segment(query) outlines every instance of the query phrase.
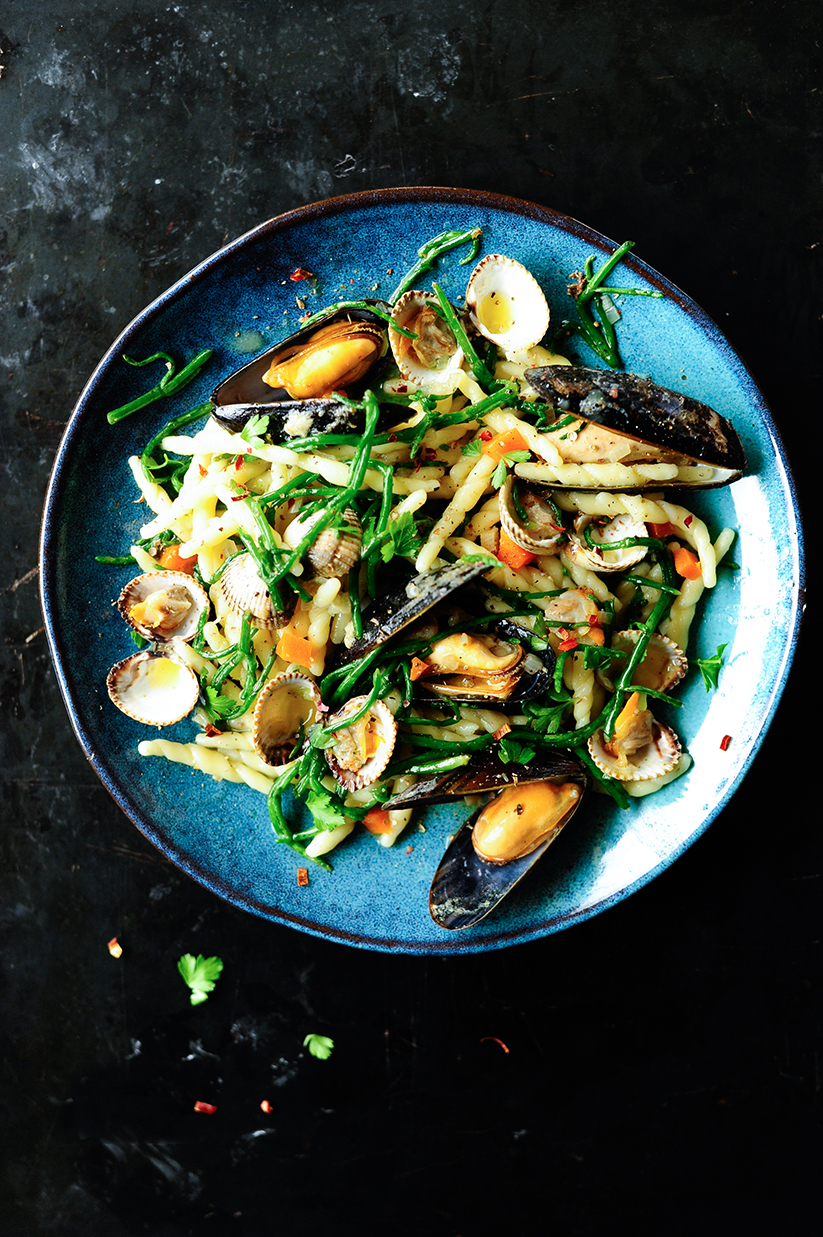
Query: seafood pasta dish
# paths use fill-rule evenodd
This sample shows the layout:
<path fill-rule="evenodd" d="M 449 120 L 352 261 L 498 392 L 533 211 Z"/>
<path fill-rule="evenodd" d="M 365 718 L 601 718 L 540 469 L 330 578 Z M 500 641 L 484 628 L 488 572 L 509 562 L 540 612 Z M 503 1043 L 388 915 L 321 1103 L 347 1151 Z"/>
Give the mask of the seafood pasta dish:
<path fill-rule="evenodd" d="M 207 404 L 174 417 L 128 465 L 150 515 L 126 557 L 138 570 L 116 601 L 139 649 L 109 672 L 108 692 L 116 707 L 152 729 L 191 719 L 169 739 L 147 730 L 140 755 L 185 763 L 209 777 L 245 783 L 272 831 L 272 862 L 293 862 L 302 884 L 312 863 L 332 872 L 329 854 L 357 829 L 389 848 L 428 804 L 465 801 L 465 820 L 432 875 L 430 914 L 445 929 L 468 928 L 494 909 L 594 794 L 609 794 L 623 807 L 686 773 L 691 761 L 676 732 L 677 686 L 689 669 L 689 631 L 704 590 L 711 590 L 735 532 L 708 528 L 689 506 L 690 490 L 729 484 L 746 468 L 734 427 L 709 406 L 622 370 L 615 331 L 617 295 L 658 295 L 607 286 L 628 242 L 600 266 L 569 274 L 576 317 L 550 330 L 550 308 L 536 279 L 512 255 L 480 254 L 482 234 L 445 232 L 420 248 L 420 259 L 387 300 L 340 301 L 306 317 L 298 331 L 221 380 Z M 168 375 L 155 390 L 108 415 L 112 424 L 192 377 L 211 354 L 206 350 L 180 373 L 167 360 Z M 435 266 L 468 249 L 465 297 L 454 305 L 434 278 Z M 581 368 L 566 357 L 578 334 L 607 368 Z M 721 648 L 712 664 L 699 663 L 708 687 L 723 663 Z M 334 862 L 356 862 L 342 847 Z"/>

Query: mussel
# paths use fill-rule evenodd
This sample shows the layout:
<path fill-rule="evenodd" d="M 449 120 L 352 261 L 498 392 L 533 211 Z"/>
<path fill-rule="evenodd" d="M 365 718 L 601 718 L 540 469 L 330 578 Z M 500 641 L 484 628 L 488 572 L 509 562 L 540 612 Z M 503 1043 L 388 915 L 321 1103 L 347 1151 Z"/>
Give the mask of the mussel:
<path fill-rule="evenodd" d="M 414 684 L 414 701 L 432 703 L 438 697 L 456 704 L 492 706 L 501 709 L 544 695 L 552 687 L 555 665 L 555 653 L 549 645 L 537 652 L 533 651 L 534 634 L 506 617 L 488 615 L 489 622 L 466 631 L 459 622 L 444 636 L 434 641 L 430 650 L 421 661 L 425 668 Z"/>
<path fill-rule="evenodd" d="M 744 450 L 733 425 L 711 407 L 684 394 L 658 386 L 649 379 L 633 374 L 565 366 L 548 366 L 526 370 L 527 381 L 537 393 L 552 404 L 559 417 L 578 417 L 583 424 L 569 427 L 564 434 L 553 434 L 551 439 L 567 463 L 673 464 L 684 473 L 665 479 L 665 486 L 711 487 L 728 484 L 741 476 L 746 466 Z M 622 480 L 614 487 L 599 480 L 590 483 L 600 489 L 626 488 Z"/>
<path fill-rule="evenodd" d="M 543 751 L 526 765 L 503 763 L 495 753 L 478 753 L 462 768 L 418 784 L 386 801 L 388 809 L 424 804 L 453 802 L 463 796 L 493 792 L 493 797 L 467 820 L 450 843 L 433 878 L 429 900 L 430 914 L 439 926 L 452 930 L 469 928 L 487 916 L 538 861 L 576 811 L 591 780 L 585 767 L 569 753 Z"/>
<path fill-rule="evenodd" d="M 367 377 L 387 351 L 387 328 L 385 319 L 367 309 L 353 308 L 329 312 L 328 316 L 294 333 L 224 379 L 211 395 L 212 417 L 227 429 L 239 433 L 255 414 L 268 418 L 266 430 L 259 436 L 274 442 L 318 433 L 353 432 L 362 428 L 362 415 L 352 411 L 348 405 L 334 398 L 332 392 L 343 390 L 354 399 L 363 391 Z M 368 301 L 387 314 L 390 307 L 382 301 Z"/>

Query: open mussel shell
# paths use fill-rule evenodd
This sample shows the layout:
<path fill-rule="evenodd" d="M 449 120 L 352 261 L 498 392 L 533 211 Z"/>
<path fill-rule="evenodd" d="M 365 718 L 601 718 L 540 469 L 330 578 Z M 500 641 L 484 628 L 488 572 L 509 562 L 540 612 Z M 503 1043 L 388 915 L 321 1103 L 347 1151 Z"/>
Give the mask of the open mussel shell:
<path fill-rule="evenodd" d="M 175 724 L 190 713 L 196 704 L 199 696 L 199 681 L 192 669 L 164 648 L 163 650 L 144 650 L 130 656 L 113 666 L 107 677 L 107 689 L 112 702 L 124 713 L 138 722 L 159 727 Z"/>
<path fill-rule="evenodd" d="M 526 378 L 534 390 L 553 405 L 559 414 L 569 414 L 605 427 L 615 435 L 642 444 L 645 449 L 635 453 L 635 459 L 650 462 L 660 458 L 698 470 L 699 475 L 689 475 L 685 481 L 670 479 L 665 482 L 667 487 L 682 485 L 704 488 L 728 484 L 741 476 L 746 466 L 744 450 L 734 427 L 711 407 L 686 395 L 659 386 L 647 378 L 632 374 L 566 366 L 548 366 L 526 370 Z"/>
<path fill-rule="evenodd" d="M 551 646 L 537 652 L 532 651 L 533 633 L 510 620 L 496 616 L 486 625 L 470 632 L 461 632 L 459 622 L 449 635 L 435 643 L 425 660 L 435 668 L 433 673 L 426 673 L 414 682 L 413 700 L 431 704 L 439 697 L 455 703 L 478 706 L 489 705 L 501 709 L 544 695 L 552 687 L 556 658 Z"/>
<path fill-rule="evenodd" d="M 539 860 L 580 805 L 590 780 L 587 770 L 575 758 L 563 752 L 541 752 L 527 767 L 503 763 L 495 754 L 484 752 L 472 758 L 467 766 L 421 783 L 387 801 L 385 806 L 391 809 L 418 804 L 449 802 L 469 794 L 495 792 L 494 798 L 470 817 L 453 838 L 434 875 L 429 898 L 430 915 L 439 926 L 452 930 L 470 928 L 488 915 Z M 540 807 L 544 799 L 551 805 L 541 816 Z M 528 818 L 536 803 L 538 818 Z M 499 820 L 494 817 L 499 806 L 504 809 Z M 491 859 L 477 852 L 485 848 Z M 514 825 L 518 836 L 511 836 Z"/>
<path fill-rule="evenodd" d="M 451 563 L 434 571 L 419 573 L 386 598 L 376 600 L 363 615 L 363 635 L 349 645 L 341 647 L 335 665 L 342 666 L 362 657 L 395 635 L 434 606 L 490 569 L 491 563 L 487 560 L 479 558 L 473 561 L 462 561 Z"/>
<path fill-rule="evenodd" d="M 234 432 L 241 432 L 252 417 L 258 415 L 268 417 L 268 426 L 259 437 L 274 443 L 315 434 L 356 432 L 363 429 L 363 414 L 328 395 L 328 391 L 345 387 L 348 395 L 356 399 L 363 390 L 374 366 L 387 352 L 387 327 L 384 319 L 366 309 L 337 310 L 270 348 L 223 380 L 211 395 L 212 417 L 221 425 Z M 265 381 L 280 360 L 293 366 L 301 353 L 310 349 L 316 361 L 323 352 L 329 362 L 328 373 L 323 375 L 318 394 L 293 395 L 285 386 L 277 387 Z M 323 331 L 339 327 L 350 338 L 360 363 L 353 369 L 345 359 L 339 360 L 341 338 L 333 336 L 324 343 Z M 384 301 L 369 302 L 388 313 L 390 308 Z"/>

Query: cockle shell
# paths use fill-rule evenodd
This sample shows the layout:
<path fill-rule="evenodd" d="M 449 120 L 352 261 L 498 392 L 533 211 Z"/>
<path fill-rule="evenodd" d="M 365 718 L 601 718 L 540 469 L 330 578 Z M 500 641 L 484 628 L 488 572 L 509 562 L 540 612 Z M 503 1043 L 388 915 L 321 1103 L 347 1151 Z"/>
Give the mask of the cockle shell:
<path fill-rule="evenodd" d="M 291 759 L 301 735 L 305 735 L 309 726 L 318 720 L 321 695 L 315 682 L 309 676 L 296 672 L 284 672 L 274 677 L 265 685 L 258 698 L 253 715 L 252 740 L 256 752 L 265 763 L 275 767 L 285 764 Z"/>
<path fill-rule="evenodd" d="M 286 621 L 287 613 L 275 610 L 270 594 L 259 574 L 251 553 L 243 553 L 231 560 L 219 580 L 216 586 L 227 607 L 240 618 L 247 612 L 251 613 L 253 623 L 257 628 L 271 630 Z"/>
<path fill-rule="evenodd" d="M 550 499 L 548 489 L 529 484 L 509 473 L 499 495 L 500 524 L 510 539 L 521 548 L 535 554 L 545 554 L 557 550 L 566 535 L 559 510 Z M 517 507 L 514 496 L 528 518 L 525 522 Z"/>
<path fill-rule="evenodd" d="M 688 660 L 682 649 L 672 639 L 654 632 L 649 639 L 642 659 L 634 671 L 630 686 L 641 691 L 647 688 L 665 693 L 683 678 L 688 668 Z M 639 629 L 627 629 L 613 633 L 611 644 L 612 649 L 625 651 L 627 659 L 642 634 Z M 626 664 L 626 659 L 614 663 L 613 676 L 618 678 Z M 601 670 L 600 678 L 611 691 L 614 687 L 608 675 Z"/>
<path fill-rule="evenodd" d="M 187 573 L 163 570 L 148 572 L 135 577 L 124 587 L 116 604 L 124 620 L 146 639 L 160 642 L 177 639 L 188 641 L 195 637 L 201 617 L 210 609 L 209 598 L 202 586 Z"/>
<path fill-rule="evenodd" d="M 481 334 L 506 352 L 519 351 L 537 345 L 547 332 L 549 323 L 549 309 L 544 295 L 534 276 L 519 262 L 500 254 L 489 254 L 478 263 L 470 278 L 466 294 L 466 305 L 472 323 Z"/>
<path fill-rule="evenodd" d="M 653 719 L 651 723 L 649 741 L 638 749 L 625 755 L 624 761 L 610 749 L 601 729 L 588 739 L 587 745 L 590 756 L 601 772 L 608 776 L 624 782 L 649 780 L 660 777 L 674 769 L 681 755 L 681 747 L 678 737 L 672 729 Z"/>
<path fill-rule="evenodd" d="M 383 701 L 375 700 L 359 723 L 341 728 L 334 746 L 325 750 L 326 759 L 334 778 L 351 792 L 371 784 L 380 777 L 388 763 L 395 745 L 397 726 L 391 711 Z M 351 699 L 335 714 L 328 717 L 327 726 L 335 725 L 353 715 L 365 704 L 367 697 L 359 696 Z"/>
<path fill-rule="evenodd" d="M 356 511 L 348 506 L 343 514 L 344 528 L 336 528 L 331 524 L 321 531 L 306 552 L 306 558 L 313 568 L 315 575 L 321 578 L 339 578 L 344 576 L 359 559 L 362 542 L 362 525 Z M 295 550 L 314 524 L 323 516 L 323 511 L 318 511 L 303 519 L 299 516 L 288 525 L 283 534 L 283 541 L 287 548 Z"/>
<path fill-rule="evenodd" d="M 593 517 L 586 515 L 579 516 L 575 521 L 565 553 L 572 560 L 595 571 L 604 573 L 622 571 L 638 564 L 647 555 L 648 547 L 641 545 L 612 549 L 608 548 L 609 543 L 638 538 L 648 538 L 646 524 L 624 513 L 606 521 L 598 530 L 595 540 L 602 543 L 602 549 L 590 545 L 585 538 L 585 529 L 591 526 Z"/>
<path fill-rule="evenodd" d="M 389 341 L 393 356 L 402 376 L 426 394 L 443 395 L 452 393 L 456 390 L 463 360 L 463 353 L 446 322 L 440 316 L 437 297 L 433 293 L 411 290 L 400 297 L 392 311 L 392 322 L 389 328 Z M 397 330 L 397 325 L 413 332 L 417 338 L 411 339 Z"/>
<path fill-rule="evenodd" d="M 138 722 L 159 727 L 174 724 L 191 712 L 197 702 L 199 694 L 199 681 L 192 669 L 173 655 L 168 649 L 161 651 L 143 650 L 126 658 L 111 669 L 107 677 L 107 689 L 112 702 L 124 713 Z"/>

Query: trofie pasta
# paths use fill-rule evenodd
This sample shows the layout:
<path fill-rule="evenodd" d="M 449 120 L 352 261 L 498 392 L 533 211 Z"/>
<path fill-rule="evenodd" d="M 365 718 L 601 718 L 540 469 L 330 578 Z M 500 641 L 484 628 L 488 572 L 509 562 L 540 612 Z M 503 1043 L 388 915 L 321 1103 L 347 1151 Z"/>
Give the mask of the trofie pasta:
<path fill-rule="evenodd" d="M 110 671 L 108 686 L 114 704 L 150 727 L 171 724 L 192 713 L 191 735 L 183 741 L 145 737 L 139 753 L 182 763 L 212 778 L 244 783 L 265 797 L 276 841 L 318 864 L 355 829 L 366 828 L 384 848 L 393 845 L 419 806 L 465 795 L 492 794 L 456 843 L 472 856 L 458 887 L 449 853 L 434 878 L 431 914 L 446 928 L 470 926 L 490 910 L 563 827 L 591 786 L 624 805 L 681 775 L 691 763 L 666 715 L 673 690 L 686 672 L 689 630 L 703 590 L 712 588 L 734 533 L 709 529 L 688 506 L 689 489 L 733 481 L 745 465 L 733 428 L 711 409 L 616 369 L 580 369 L 548 343 L 549 307 L 532 274 L 508 256 L 489 254 L 476 264 L 459 308 L 423 278 L 440 256 L 469 243 L 473 260 L 483 238 L 476 233 L 445 233 L 420 249 L 421 262 L 387 302 L 342 302 L 310 318 L 298 333 L 222 381 L 208 406 L 176 418 L 129 466 L 150 514 L 129 554 L 142 573 L 123 590 L 117 606 L 143 648 Z M 625 246 L 595 274 L 590 263 L 577 282 L 583 336 L 598 322 L 607 364 L 620 364 L 612 327 L 604 330 L 604 278 Z"/>

